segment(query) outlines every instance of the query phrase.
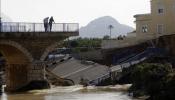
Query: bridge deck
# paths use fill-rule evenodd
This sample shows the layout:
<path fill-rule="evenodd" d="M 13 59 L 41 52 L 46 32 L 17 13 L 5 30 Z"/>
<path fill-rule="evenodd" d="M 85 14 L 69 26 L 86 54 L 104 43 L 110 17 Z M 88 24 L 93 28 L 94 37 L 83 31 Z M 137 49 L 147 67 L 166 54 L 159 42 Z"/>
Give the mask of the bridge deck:
<path fill-rule="evenodd" d="M 0 29 L 1 33 L 5 33 L 3 34 L 10 33 L 20 33 L 22 34 L 27 33 L 31 34 L 32 33 L 41 34 L 39 33 L 44 34 L 48 33 L 50 34 L 51 32 L 53 36 L 55 32 L 57 35 L 58 33 L 60 34 L 69 33 L 65 35 L 71 36 L 75 36 L 79 34 L 79 24 L 77 23 L 53 23 L 52 25 L 52 29 L 51 31 L 49 26 L 48 24 L 48 28 L 45 32 L 44 24 L 42 23 L 26 23 L 22 22 L 24 23 L 20 22 L 2 22 L 0 26 Z"/>

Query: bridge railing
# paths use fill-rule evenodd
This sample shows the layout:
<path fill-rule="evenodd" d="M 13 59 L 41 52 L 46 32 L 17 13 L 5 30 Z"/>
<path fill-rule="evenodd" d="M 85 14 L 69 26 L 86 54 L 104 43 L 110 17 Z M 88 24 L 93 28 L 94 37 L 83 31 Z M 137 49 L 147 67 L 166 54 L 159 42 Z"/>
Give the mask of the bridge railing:
<path fill-rule="evenodd" d="M 16 22 L 2 22 L 1 25 L 1 32 L 45 32 L 44 24 L 42 23 L 32 23 Z M 78 32 L 79 30 L 79 24 L 77 23 L 53 23 L 52 26 L 52 28 L 51 32 Z M 48 28 L 49 30 L 49 27 Z"/>

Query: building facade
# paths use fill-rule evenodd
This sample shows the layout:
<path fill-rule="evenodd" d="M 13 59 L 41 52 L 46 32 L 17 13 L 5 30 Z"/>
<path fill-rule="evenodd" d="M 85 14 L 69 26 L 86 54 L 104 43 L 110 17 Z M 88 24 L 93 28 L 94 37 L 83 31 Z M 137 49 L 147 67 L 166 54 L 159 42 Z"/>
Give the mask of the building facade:
<path fill-rule="evenodd" d="M 126 47 L 142 43 L 146 41 L 154 39 L 160 37 L 158 36 L 166 35 L 175 34 L 175 0 L 152 0 L 150 1 L 151 5 L 151 12 L 147 14 L 138 14 L 134 16 L 137 19 L 135 20 L 136 26 L 136 31 L 132 32 L 127 34 L 127 37 L 123 40 L 106 40 L 102 41 L 102 48 L 104 49 L 115 48 L 119 48 Z"/>
<path fill-rule="evenodd" d="M 136 19 L 136 36 L 139 38 L 143 38 L 141 39 L 148 38 L 146 39 L 151 38 L 157 37 L 159 36 L 169 34 L 175 34 L 175 24 L 174 26 L 175 20 L 175 0 L 151 0 L 151 13 L 147 14 L 139 14 L 134 16 Z"/>

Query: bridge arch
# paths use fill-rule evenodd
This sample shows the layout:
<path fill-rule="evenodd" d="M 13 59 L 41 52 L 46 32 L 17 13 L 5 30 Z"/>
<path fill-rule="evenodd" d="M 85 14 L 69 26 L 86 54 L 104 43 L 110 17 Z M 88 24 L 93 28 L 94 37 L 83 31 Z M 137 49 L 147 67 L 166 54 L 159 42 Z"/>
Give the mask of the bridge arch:
<path fill-rule="evenodd" d="M 9 41 L 1 40 L 0 41 L 0 49 L 2 52 L 1 48 L 2 50 L 3 46 L 10 46 L 15 48 L 19 50 L 20 52 L 21 50 L 21 53 L 25 54 L 28 59 L 32 62 L 34 60 L 32 56 L 28 51 L 28 50 L 24 48 L 19 44 L 17 42 L 11 41 L 7 40 Z"/>
<path fill-rule="evenodd" d="M 45 50 L 40 59 L 42 61 L 44 61 L 47 57 L 51 51 L 52 51 L 61 44 L 64 42 L 59 41 L 61 42 L 56 42 L 51 45 L 45 49 Z"/>
<path fill-rule="evenodd" d="M 3 40 L 5 41 L 0 41 L 0 51 L 4 57 L 7 63 L 5 67 L 6 73 L 5 71 L 6 77 L 6 82 L 7 88 L 6 86 L 7 91 L 13 91 L 17 90 L 22 87 L 26 85 L 29 81 L 28 77 L 30 69 L 31 63 L 33 60 L 33 59 L 30 53 L 24 48 L 19 44 L 17 42 L 11 41 L 7 41 Z"/>

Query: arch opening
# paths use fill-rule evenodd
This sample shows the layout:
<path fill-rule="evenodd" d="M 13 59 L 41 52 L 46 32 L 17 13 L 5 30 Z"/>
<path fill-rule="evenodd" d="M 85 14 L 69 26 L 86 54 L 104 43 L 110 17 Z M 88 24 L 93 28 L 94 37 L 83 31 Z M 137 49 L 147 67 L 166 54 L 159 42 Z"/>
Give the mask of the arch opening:
<path fill-rule="evenodd" d="M 42 61 L 46 61 L 48 58 L 49 54 L 55 50 L 56 48 L 60 47 L 61 49 L 63 42 L 64 41 L 58 41 L 60 42 L 56 42 L 51 45 L 45 49 L 45 50 L 40 59 Z"/>
<path fill-rule="evenodd" d="M 31 63 L 31 59 L 24 53 L 25 52 L 19 49 L 19 48 L 9 44 L 4 44 L 0 43 L 0 48 L 1 58 L 5 59 L 4 70 L 5 77 L 6 91 L 10 91 L 11 92 L 15 91 L 19 89 L 27 84 L 28 84 L 29 81 L 28 76 L 30 69 Z"/>

